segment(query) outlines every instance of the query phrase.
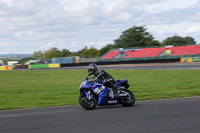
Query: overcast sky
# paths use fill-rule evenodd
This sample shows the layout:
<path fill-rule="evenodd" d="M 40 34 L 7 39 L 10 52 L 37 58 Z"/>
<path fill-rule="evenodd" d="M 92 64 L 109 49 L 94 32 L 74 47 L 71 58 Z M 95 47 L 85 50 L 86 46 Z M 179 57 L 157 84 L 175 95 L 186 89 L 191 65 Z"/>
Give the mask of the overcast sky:
<path fill-rule="evenodd" d="M 118 38 L 123 31 L 135 25 L 140 26 L 145 25 L 149 32 L 153 35 L 155 39 L 160 41 L 176 34 L 184 37 L 189 36 L 193 37 L 200 44 L 200 0 L 0 0 L 0 53 L 33 53 L 34 51 L 47 50 L 52 47 L 56 47 L 60 49 L 67 49 L 71 51 L 77 51 L 87 46 L 90 48 L 92 46 L 99 49 L 109 43 L 113 43 L 113 40 Z"/>

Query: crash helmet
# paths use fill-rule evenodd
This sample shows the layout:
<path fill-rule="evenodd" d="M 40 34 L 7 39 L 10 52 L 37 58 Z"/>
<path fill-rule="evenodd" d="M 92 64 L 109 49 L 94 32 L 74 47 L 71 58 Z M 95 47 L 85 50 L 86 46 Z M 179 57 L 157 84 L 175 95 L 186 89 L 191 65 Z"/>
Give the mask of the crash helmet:
<path fill-rule="evenodd" d="M 90 76 L 91 75 L 94 74 L 97 69 L 97 67 L 95 63 L 91 63 L 90 65 L 89 63 L 87 70 L 88 68 L 88 72 Z"/>

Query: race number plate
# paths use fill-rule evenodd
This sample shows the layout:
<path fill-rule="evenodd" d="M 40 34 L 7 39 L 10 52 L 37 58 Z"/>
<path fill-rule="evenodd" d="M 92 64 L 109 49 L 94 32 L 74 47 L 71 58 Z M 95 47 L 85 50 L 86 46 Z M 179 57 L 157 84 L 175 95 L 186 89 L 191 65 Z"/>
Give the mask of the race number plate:
<path fill-rule="evenodd" d="M 117 100 L 110 100 L 109 99 L 108 104 L 112 104 L 117 103 Z"/>

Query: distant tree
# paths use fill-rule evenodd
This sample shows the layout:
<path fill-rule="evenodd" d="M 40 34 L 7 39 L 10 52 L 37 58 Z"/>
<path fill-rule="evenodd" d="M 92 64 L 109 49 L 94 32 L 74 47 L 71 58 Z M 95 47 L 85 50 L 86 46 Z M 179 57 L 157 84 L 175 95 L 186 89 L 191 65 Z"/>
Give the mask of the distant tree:
<path fill-rule="evenodd" d="M 187 36 L 188 37 L 183 37 L 175 35 L 174 36 L 166 38 L 167 39 L 163 40 L 162 44 L 166 46 L 167 45 L 179 46 L 184 45 L 189 45 L 196 44 L 196 40 L 195 42 L 194 38 Z"/>
<path fill-rule="evenodd" d="M 95 49 L 97 48 L 91 47 L 90 49 L 86 49 L 88 48 L 86 47 L 82 49 L 77 52 L 75 52 L 71 55 L 74 56 L 79 56 L 83 58 L 98 58 L 99 56 L 99 50 Z"/>
<path fill-rule="evenodd" d="M 42 57 L 44 54 L 40 51 L 36 52 L 38 51 L 34 51 L 33 55 L 31 56 L 34 58 L 42 58 Z"/>
<path fill-rule="evenodd" d="M 43 59 L 48 60 L 55 57 L 67 57 L 71 55 L 71 52 L 69 50 L 63 49 L 61 52 L 58 48 L 52 47 L 54 48 L 49 48 L 51 49 L 47 50 L 46 54 L 43 55 Z"/>
<path fill-rule="evenodd" d="M 54 48 L 49 48 L 51 49 L 47 50 L 47 54 L 44 54 L 43 59 L 48 60 L 55 57 L 60 57 L 61 55 L 60 50 L 56 49 L 58 48 L 52 47 Z"/>
<path fill-rule="evenodd" d="M 118 48 L 126 48 L 135 47 L 156 46 L 160 46 L 160 45 L 159 41 L 155 40 L 154 39 L 154 38 L 150 33 L 146 31 L 148 29 L 143 26 L 134 26 L 122 32 L 122 34 L 118 39 L 114 40 L 114 46 Z"/>
<path fill-rule="evenodd" d="M 101 56 L 108 52 L 110 50 L 114 48 L 114 45 L 112 44 L 107 44 L 107 45 L 99 50 L 99 55 Z"/>
<path fill-rule="evenodd" d="M 96 48 L 92 47 L 91 48 L 87 50 L 82 53 L 82 56 L 86 58 L 95 58 L 99 57 L 99 52 Z"/>
<path fill-rule="evenodd" d="M 61 52 L 62 57 L 67 57 L 71 56 L 71 52 L 69 50 L 63 49 Z"/>
<path fill-rule="evenodd" d="M 196 42 L 194 38 L 189 36 L 185 37 L 186 40 L 189 45 L 196 44 Z"/>

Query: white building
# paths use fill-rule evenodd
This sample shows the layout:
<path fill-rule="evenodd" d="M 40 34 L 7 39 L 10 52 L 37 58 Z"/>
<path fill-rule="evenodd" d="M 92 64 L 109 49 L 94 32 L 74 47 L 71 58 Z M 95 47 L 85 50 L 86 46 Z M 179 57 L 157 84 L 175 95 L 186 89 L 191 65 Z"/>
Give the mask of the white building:
<path fill-rule="evenodd" d="M 20 62 L 16 61 L 8 61 L 7 64 L 9 66 L 13 66 L 14 67 Z"/>

